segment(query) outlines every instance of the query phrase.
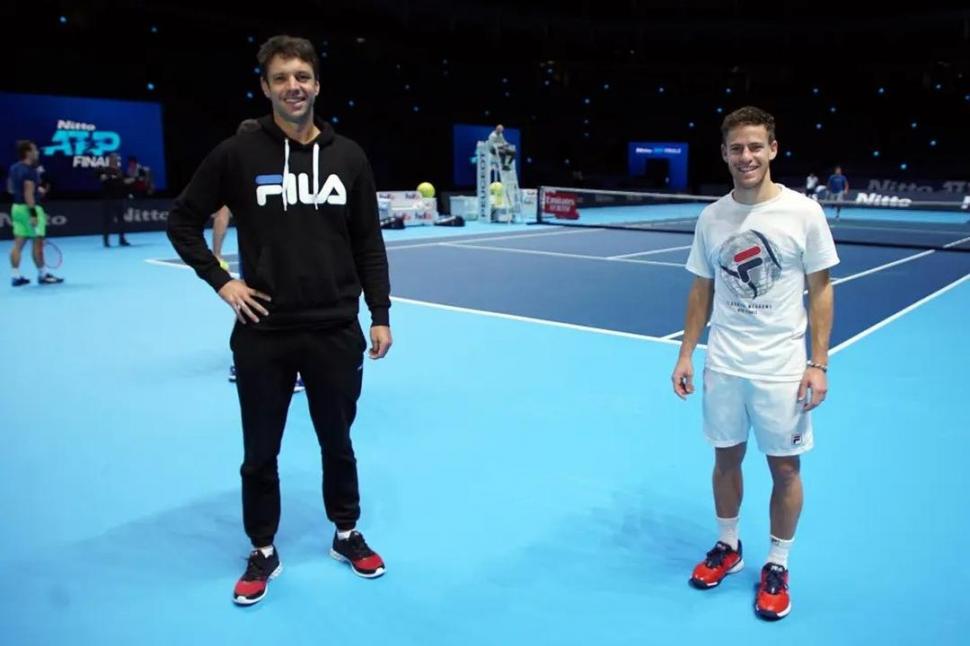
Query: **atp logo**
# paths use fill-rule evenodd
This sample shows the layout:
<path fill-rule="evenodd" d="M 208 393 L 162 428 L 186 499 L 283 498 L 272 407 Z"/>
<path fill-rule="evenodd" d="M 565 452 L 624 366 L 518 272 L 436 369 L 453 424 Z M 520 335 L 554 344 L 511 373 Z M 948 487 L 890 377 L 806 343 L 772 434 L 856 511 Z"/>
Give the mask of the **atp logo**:
<path fill-rule="evenodd" d="M 119 150 L 121 146 L 121 137 L 118 132 L 102 130 L 97 130 L 95 125 L 60 119 L 57 123 L 57 129 L 51 137 L 51 143 L 42 148 L 43 155 L 50 157 L 60 154 L 72 158 L 72 168 L 99 168 L 108 166 L 108 154 Z"/>
<path fill-rule="evenodd" d="M 731 237 L 722 245 L 719 257 L 719 266 L 726 275 L 726 281 L 734 293 L 740 297 L 753 299 L 767 294 L 781 273 L 781 265 L 768 239 L 760 232 L 748 230 Z"/>
<path fill-rule="evenodd" d="M 314 195 L 311 189 L 309 176 L 304 172 L 297 175 L 291 173 L 286 176 L 285 187 L 282 174 L 268 175 L 260 175 L 255 177 L 257 205 L 266 206 L 269 196 L 282 195 L 286 204 L 295 204 L 300 203 L 308 205 L 318 204 L 345 205 L 347 201 L 347 195 L 345 186 L 336 174 L 329 175 L 318 193 Z"/>

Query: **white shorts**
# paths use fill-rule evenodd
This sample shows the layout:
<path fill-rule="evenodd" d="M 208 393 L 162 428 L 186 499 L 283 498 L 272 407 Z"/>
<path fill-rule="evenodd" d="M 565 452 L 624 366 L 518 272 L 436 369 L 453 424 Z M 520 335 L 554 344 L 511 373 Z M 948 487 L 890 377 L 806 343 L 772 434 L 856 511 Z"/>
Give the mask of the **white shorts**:
<path fill-rule="evenodd" d="M 803 402 L 797 401 L 799 382 L 781 382 L 754 380 L 725 374 L 705 368 L 703 390 L 704 433 L 709 442 L 716 448 L 732 447 L 747 441 L 749 429 L 753 427 L 759 449 L 768 456 L 792 456 L 806 452 L 814 446 L 810 413 L 803 411 Z"/>

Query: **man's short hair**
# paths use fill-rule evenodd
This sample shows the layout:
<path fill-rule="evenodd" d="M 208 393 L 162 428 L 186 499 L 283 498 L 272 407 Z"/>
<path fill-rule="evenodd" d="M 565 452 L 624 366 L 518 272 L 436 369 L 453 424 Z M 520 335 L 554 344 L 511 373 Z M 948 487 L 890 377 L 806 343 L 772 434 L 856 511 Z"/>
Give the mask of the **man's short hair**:
<path fill-rule="evenodd" d="M 268 84 L 268 64 L 277 55 L 286 60 L 294 58 L 298 58 L 311 65 L 313 70 L 315 79 L 319 82 L 319 61 L 315 49 L 309 40 L 287 35 L 278 35 L 270 38 L 262 44 L 257 54 L 257 58 L 263 78 Z"/>
<path fill-rule="evenodd" d="M 722 140 L 726 140 L 729 131 L 737 127 L 750 125 L 757 126 L 764 126 L 767 130 L 769 144 L 775 140 L 775 120 L 773 116 L 767 112 L 759 108 L 752 106 L 745 106 L 728 114 L 724 119 L 721 126 Z"/>

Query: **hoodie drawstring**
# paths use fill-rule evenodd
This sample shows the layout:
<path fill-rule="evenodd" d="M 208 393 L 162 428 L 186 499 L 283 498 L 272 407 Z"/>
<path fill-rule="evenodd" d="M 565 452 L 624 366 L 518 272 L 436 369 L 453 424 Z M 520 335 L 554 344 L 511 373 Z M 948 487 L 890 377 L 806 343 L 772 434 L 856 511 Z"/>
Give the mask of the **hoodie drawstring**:
<path fill-rule="evenodd" d="M 313 149 L 313 202 L 315 210 L 318 210 L 319 186 L 318 175 L 319 177 L 319 144 L 315 142 Z"/>
<path fill-rule="evenodd" d="M 290 152 L 289 139 L 284 137 L 284 161 L 282 191 L 283 208 L 284 212 L 287 210 L 288 198 L 287 198 L 289 179 L 289 160 Z M 313 203 L 315 210 L 319 210 L 319 144 L 315 142 L 313 148 Z M 298 186 L 293 187 L 298 189 Z M 294 181 L 296 180 L 294 175 Z"/>
<path fill-rule="evenodd" d="M 284 213 L 287 209 L 287 189 L 289 174 L 289 156 L 290 154 L 288 138 L 284 138 L 284 160 L 282 189 L 282 200 Z"/>

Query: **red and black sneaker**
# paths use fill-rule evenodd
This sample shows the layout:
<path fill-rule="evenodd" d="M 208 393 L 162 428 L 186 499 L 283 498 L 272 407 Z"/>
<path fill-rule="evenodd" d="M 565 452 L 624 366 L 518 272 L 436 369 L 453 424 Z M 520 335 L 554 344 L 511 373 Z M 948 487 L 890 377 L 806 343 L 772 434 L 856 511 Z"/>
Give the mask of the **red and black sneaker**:
<path fill-rule="evenodd" d="M 356 575 L 366 578 L 377 578 L 385 573 L 385 565 L 380 556 L 367 545 L 362 534 L 354 529 L 348 538 L 342 540 L 335 534 L 330 555 L 336 560 L 348 563 Z"/>
<path fill-rule="evenodd" d="M 724 542 L 718 541 L 713 548 L 707 552 L 705 560 L 695 567 L 689 582 L 694 587 L 700 589 L 708 589 L 718 586 L 727 575 L 742 571 L 744 564 L 742 558 L 742 545 L 739 540 L 737 551 Z"/>
<path fill-rule="evenodd" d="M 238 605 L 251 605 L 260 601 L 266 594 L 269 581 L 279 575 L 282 569 L 278 553 L 274 548 L 273 554 L 267 558 L 259 549 L 254 549 L 249 556 L 246 570 L 235 586 L 232 600 Z"/>
<path fill-rule="evenodd" d="M 788 588 L 788 570 L 779 564 L 768 563 L 762 568 L 760 582 L 756 596 L 754 608 L 756 613 L 761 617 L 768 620 L 778 620 L 788 615 L 791 610 L 791 603 Z"/>

